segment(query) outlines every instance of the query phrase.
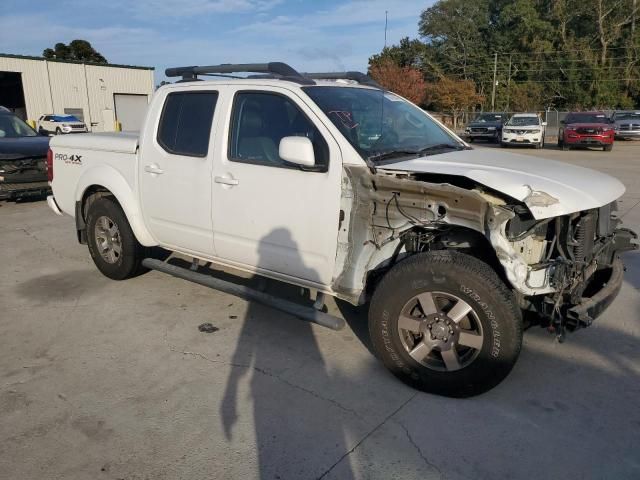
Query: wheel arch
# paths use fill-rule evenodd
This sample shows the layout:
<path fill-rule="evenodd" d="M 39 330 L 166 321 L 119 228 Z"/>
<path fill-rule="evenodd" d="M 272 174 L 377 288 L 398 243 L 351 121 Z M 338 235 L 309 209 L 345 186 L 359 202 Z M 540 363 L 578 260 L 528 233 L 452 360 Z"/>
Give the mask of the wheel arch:
<path fill-rule="evenodd" d="M 454 224 L 447 227 L 446 232 L 441 235 L 438 240 L 431 243 L 426 251 L 434 252 L 439 251 L 453 251 L 464 253 L 485 263 L 491 268 L 509 289 L 515 288 L 509 280 L 503 267 L 490 240 L 487 236 L 472 228 Z M 422 251 L 406 252 L 397 254 L 397 258 L 387 257 L 380 260 L 368 271 L 365 281 L 364 289 L 366 298 L 370 298 L 377 285 L 386 272 L 396 264 L 422 252 Z M 405 235 L 418 231 L 418 226 L 405 231 Z M 403 246 L 400 240 L 394 247 L 398 252 Z"/>
<path fill-rule="evenodd" d="M 86 172 L 79 180 L 75 198 L 75 208 L 76 226 L 79 241 L 86 240 L 86 219 L 87 209 L 92 201 L 103 196 L 112 196 L 123 210 L 136 238 L 141 245 L 150 247 L 158 245 L 144 223 L 139 204 L 132 189 L 122 175 L 114 170 L 103 165 Z"/>

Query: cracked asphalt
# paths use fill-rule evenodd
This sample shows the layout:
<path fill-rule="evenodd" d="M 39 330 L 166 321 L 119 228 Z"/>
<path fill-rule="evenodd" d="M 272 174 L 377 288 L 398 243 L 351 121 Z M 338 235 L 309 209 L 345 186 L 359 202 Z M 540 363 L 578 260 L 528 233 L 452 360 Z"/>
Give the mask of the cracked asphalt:
<path fill-rule="evenodd" d="M 0 478 L 5 479 L 385 479 L 480 479 L 489 478 L 638 479 L 640 470 L 640 253 L 626 254 L 627 278 L 618 299 L 593 327 L 572 334 L 561 346 L 545 331 L 535 327 L 526 331 L 523 352 L 513 372 L 501 385 L 480 397 L 458 400 L 419 393 L 397 382 L 369 353 L 365 310 L 331 302 L 329 311 L 346 317 L 349 326 L 339 333 L 307 324 L 265 307 L 155 272 L 121 283 L 103 278 L 92 264 L 86 248 L 76 243 L 72 219 L 56 217 L 43 202 L 27 203 L 0 203 Z M 530 155 L 545 156 L 605 171 L 621 179 L 628 188 L 619 210 L 627 226 L 640 231 L 640 143 L 617 143 L 612 154 L 594 151 L 527 150 Z M 267 291 L 298 297 L 297 289 L 269 281 Z M 220 330 L 210 333 L 198 332 L 198 325 L 208 321 Z"/>

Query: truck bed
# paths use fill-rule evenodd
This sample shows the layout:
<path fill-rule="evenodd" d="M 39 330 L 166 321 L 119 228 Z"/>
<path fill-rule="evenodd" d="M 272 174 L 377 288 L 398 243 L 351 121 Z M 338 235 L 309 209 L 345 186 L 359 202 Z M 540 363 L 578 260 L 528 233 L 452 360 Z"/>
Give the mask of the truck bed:
<path fill-rule="evenodd" d="M 122 133 L 118 132 L 114 133 L 101 133 L 62 135 L 56 136 L 53 144 L 57 147 L 87 150 L 134 154 L 137 150 L 139 145 L 138 136 L 136 133 Z"/>

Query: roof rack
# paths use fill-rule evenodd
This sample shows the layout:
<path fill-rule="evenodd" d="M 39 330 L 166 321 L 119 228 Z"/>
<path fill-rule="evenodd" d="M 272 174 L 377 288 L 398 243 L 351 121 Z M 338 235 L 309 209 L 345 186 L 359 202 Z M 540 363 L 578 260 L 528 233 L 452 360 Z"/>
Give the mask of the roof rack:
<path fill-rule="evenodd" d="M 361 72 L 353 71 L 347 71 L 345 72 L 328 72 L 306 73 L 301 74 L 311 79 L 324 80 L 332 80 L 345 79 L 355 81 L 361 84 L 383 89 L 384 88 L 369 76 Z"/>
<path fill-rule="evenodd" d="M 273 75 L 282 80 L 287 80 L 302 84 L 310 85 L 316 83 L 309 78 L 302 75 L 286 63 L 278 62 L 271 62 L 267 63 L 237 64 L 224 64 L 208 66 L 192 66 L 168 68 L 164 71 L 167 77 L 175 77 L 182 76 L 182 81 L 190 81 L 197 80 L 197 75 L 221 75 L 234 73 L 247 72 L 269 74 Z"/>

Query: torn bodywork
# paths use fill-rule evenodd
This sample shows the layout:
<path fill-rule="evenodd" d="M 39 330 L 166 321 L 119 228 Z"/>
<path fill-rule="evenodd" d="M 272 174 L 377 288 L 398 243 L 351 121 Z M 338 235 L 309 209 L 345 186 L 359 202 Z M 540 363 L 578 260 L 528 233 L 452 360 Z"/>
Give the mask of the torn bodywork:
<path fill-rule="evenodd" d="M 462 177 L 416 173 L 383 169 L 374 171 L 364 167 L 345 166 L 342 187 L 342 208 L 336 271 L 332 288 L 337 296 L 357 304 L 365 303 L 377 278 L 403 257 L 425 251 L 443 249 L 456 249 L 476 256 L 492 266 L 517 295 L 523 309 L 534 311 L 565 328 L 589 324 L 593 318 L 592 310 L 579 309 L 595 292 L 600 292 L 616 272 L 618 252 L 635 248 L 633 231 L 618 228 L 615 216 L 615 203 L 597 209 L 539 220 L 532 217 L 528 203 L 547 204 L 559 201 L 545 192 L 531 189 L 526 202 L 521 202 Z"/>

